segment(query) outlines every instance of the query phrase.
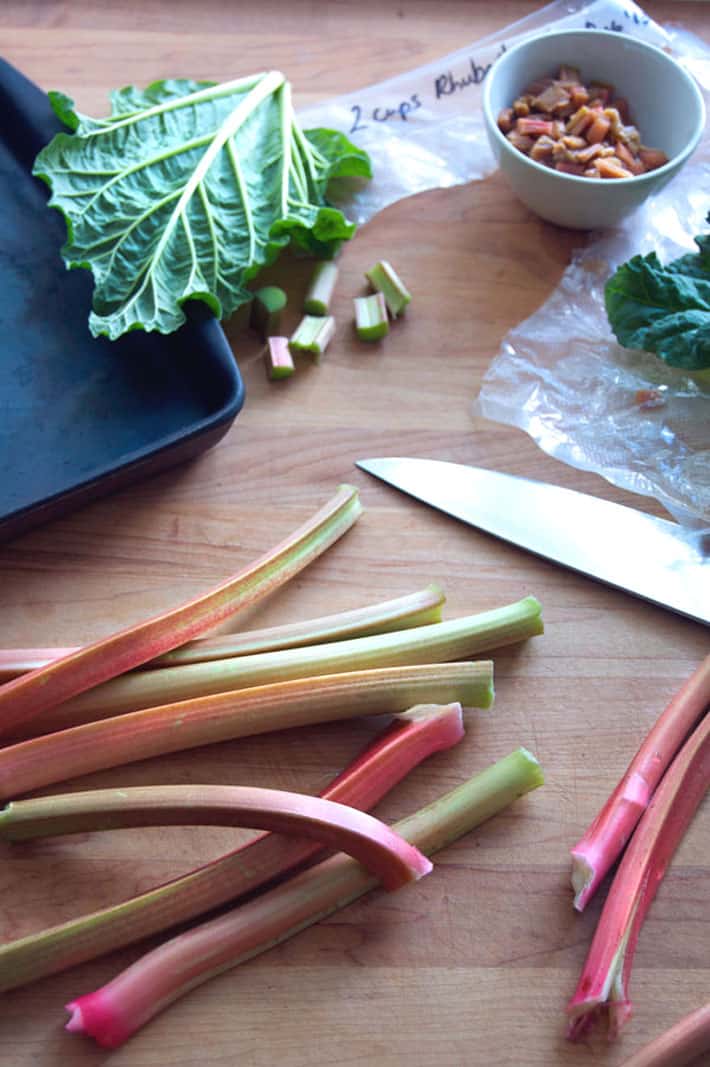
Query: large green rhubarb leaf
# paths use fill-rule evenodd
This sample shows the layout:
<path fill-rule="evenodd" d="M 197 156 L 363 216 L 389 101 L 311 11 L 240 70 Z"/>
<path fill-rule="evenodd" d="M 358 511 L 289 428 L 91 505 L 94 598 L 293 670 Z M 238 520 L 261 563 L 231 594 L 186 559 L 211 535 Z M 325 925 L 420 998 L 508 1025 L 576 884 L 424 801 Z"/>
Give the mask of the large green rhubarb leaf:
<path fill-rule="evenodd" d="M 369 159 L 340 133 L 326 130 L 300 131 L 293 111 L 289 84 L 281 73 L 271 72 L 219 85 L 185 80 L 160 80 L 143 91 L 130 86 L 112 94 L 112 115 L 101 121 L 76 113 L 71 100 L 59 93 L 49 94 L 56 114 L 74 133 L 60 133 L 38 154 L 33 171 L 52 188 L 51 206 L 61 210 L 67 220 L 68 238 L 62 253 L 68 268 L 90 268 L 96 285 L 89 323 L 92 334 L 116 338 L 132 328 L 172 332 L 186 320 L 182 305 L 189 299 L 202 299 L 218 317 L 226 317 L 251 296 L 246 285 L 291 240 L 321 258 L 329 257 L 355 230 L 340 212 L 325 203 L 326 186 L 332 177 L 370 176 Z"/>

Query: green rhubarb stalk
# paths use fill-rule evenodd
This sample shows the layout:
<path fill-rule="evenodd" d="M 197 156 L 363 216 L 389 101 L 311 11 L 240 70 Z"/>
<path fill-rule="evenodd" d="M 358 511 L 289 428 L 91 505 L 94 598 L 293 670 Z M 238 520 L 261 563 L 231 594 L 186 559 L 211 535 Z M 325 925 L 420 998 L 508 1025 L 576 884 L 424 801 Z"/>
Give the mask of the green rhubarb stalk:
<path fill-rule="evenodd" d="M 382 668 L 281 682 L 179 702 L 81 725 L 0 749 L 0 798 L 7 799 L 80 775 L 202 745 L 296 727 L 366 715 L 399 713 L 417 704 L 458 702 L 467 707 L 489 707 L 493 700 L 493 669 L 491 661 Z"/>
<path fill-rule="evenodd" d="M 622 1067 L 687 1067 L 694 1062 L 699 1067 L 702 1061 L 698 1058 L 704 1053 L 710 1053 L 710 1002 L 685 1017 L 664 1033 L 623 1062 Z"/>
<path fill-rule="evenodd" d="M 254 294 L 250 310 L 250 326 L 258 332 L 264 342 L 270 337 L 279 334 L 280 330 L 282 313 L 287 303 L 286 293 L 280 288 L 276 286 L 267 286 L 259 289 Z"/>
<path fill-rule="evenodd" d="M 198 638 L 151 661 L 144 667 L 174 666 L 266 651 L 303 646 L 359 636 L 367 636 L 441 621 L 441 610 L 446 597 L 439 586 L 432 584 L 422 590 L 393 599 L 352 610 L 262 629 Z M 79 650 L 80 645 L 73 647 L 0 650 L 0 682 L 46 665 L 52 660 Z"/>
<path fill-rule="evenodd" d="M 631 1014 L 629 981 L 639 934 L 649 908 L 676 849 L 710 785 L 710 713 L 707 713 L 675 758 L 661 780 L 625 851 L 604 905 L 577 988 L 567 1007 L 570 1022 L 567 1037 L 576 1041 L 584 1036 L 603 1010 L 609 1014 L 609 1036 L 615 1038 Z"/>
<path fill-rule="evenodd" d="M 317 265 L 312 276 L 311 281 L 304 300 L 303 311 L 309 315 L 316 316 L 327 316 L 338 275 L 338 266 L 331 260 L 324 260 Z"/>
<path fill-rule="evenodd" d="M 279 587 L 310 563 L 351 527 L 361 512 L 357 489 L 342 485 L 332 499 L 304 524 L 273 549 L 207 593 L 177 608 L 135 625 L 85 647 L 0 687 L 0 736 L 5 736 L 13 730 L 67 699 L 176 647 L 218 624 Z"/>
<path fill-rule="evenodd" d="M 280 943 L 375 888 L 378 881 L 346 856 L 336 855 L 236 909 L 175 938 L 143 957 L 101 989 L 75 999 L 66 1006 L 71 1015 L 67 1030 L 90 1034 L 104 1047 L 118 1047 L 149 1020 L 192 988 Z M 543 783 L 543 774 L 535 757 L 521 748 L 414 815 L 396 824 L 398 833 L 429 857 Z"/>
<path fill-rule="evenodd" d="M 74 698 L 43 718 L 42 727 L 47 731 L 170 702 L 279 681 L 385 666 L 440 662 L 463 658 L 522 641 L 543 632 L 540 603 L 529 595 L 514 603 L 484 612 L 402 631 L 317 645 L 163 669 L 159 671 L 142 671 L 116 679 L 89 693 Z"/>
<path fill-rule="evenodd" d="M 296 369 L 288 346 L 288 338 L 279 336 L 268 336 L 264 356 L 268 376 L 270 380 L 280 380 L 291 376 Z"/>
<path fill-rule="evenodd" d="M 365 275 L 375 290 L 382 293 L 391 316 L 396 319 L 411 301 L 411 294 L 389 262 L 383 260 L 374 265 Z"/>
<path fill-rule="evenodd" d="M 10 841 L 27 841 L 38 837 L 64 835 L 87 831 L 174 825 L 197 825 L 246 827 L 304 836 L 325 846 L 343 851 L 359 861 L 381 880 L 385 888 L 393 891 L 429 873 L 432 865 L 424 856 L 379 820 L 365 812 L 331 800 L 282 790 L 257 787 L 209 785 L 168 785 L 96 790 L 12 802 L 0 811 L 0 837 Z"/>
<path fill-rule="evenodd" d="M 575 909 L 582 911 L 608 872 L 620 856 L 642 814 L 646 809 L 666 769 L 688 735 L 710 704 L 710 656 L 708 656 L 673 698 L 644 740 L 615 790 L 585 834 L 572 850 L 572 884 L 575 891 Z"/>
<path fill-rule="evenodd" d="M 389 324 L 384 296 L 380 293 L 376 293 L 369 296 L 354 298 L 355 319 L 356 331 L 359 338 L 365 341 L 377 341 L 389 333 Z"/>
<path fill-rule="evenodd" d="M 0 946 L 0 991 L 15 988 L 86 961 L 181 923 L 243 896 L 295 870 L 322 850 L 316 842 L 266 833 L 214 861 L 191 872 L 119 904 L 60 924 Z M 426 757 L 454 746 L 464 736 L 461 704 L 420 705 L 396 717 L 380 736 L 319 794 L 324 797 L 368 811 Z"/>
<path fill-rule="evenodd" d="M 335 319 L 331 316 L 319 317 L 305 315 L 288 343 L 292 353 L 311 353 L 318 363 L 335 333 Z"/>

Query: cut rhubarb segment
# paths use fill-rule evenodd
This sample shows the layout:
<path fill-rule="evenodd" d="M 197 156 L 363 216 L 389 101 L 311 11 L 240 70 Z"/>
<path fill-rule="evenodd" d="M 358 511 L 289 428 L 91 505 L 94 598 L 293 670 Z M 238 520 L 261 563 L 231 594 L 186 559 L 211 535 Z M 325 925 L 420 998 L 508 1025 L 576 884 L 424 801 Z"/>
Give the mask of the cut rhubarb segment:
<path fill-rule="evenodd" d="M 364 274 L 374 289 L 383 294 L 389 313 L 393 318 L 397 318 L 411 301 L 411 294 L 389 262 L 382 259 Z"/>
<path fill-rule="evenodd" d="M 52 662 L 46 666 L 0 686 L 0 736 L 4 736 L 47 709 L 176 647 L 218 624 L 279 587 L 310 563 L 349 529 L 362 511 L 357 490 L 350 486 L 342 486 L 331 500 L 293 534 L 259 559 L 207 593 L 177 608 L 133 626 Z"/>
<path fill-rule="evenodd" d="M 0 991 L 11 989 L 76 965 L 200 915 L 287 875 L 323 850 L 317 842 L 267 833 L 198 869 L 119 904 L 61 924 L 0 946 Z M 398 716 L 372 744 L 320 794 L 325 798 L 368 811 L 416 766 L 431 755 L 454 746 L 464 735 L 461 704 L 419 705 Z"/>
<path fill-rule="evenodd" d="M 672 700 L 645 739 L 615 790 L 585 834 L 572 850 L 572 885 L 575 892 L 574 907 L 582 912 L 601 882 L 621 854 L 671 760 L 710 703 L 710 656 L 708 656 Z"/>
<path fill-rule="evenodd" d="M 200 785 L 181 786 L 177 785 L 98 790 L 13 802 L 0 811 L 0 837 L 15 841 L 94 830 L 173 825 L 212 825 L 239 826 L 300 835 L 349 854 L 376 875 L 386 889 L 394 890 L 429 873 L 432 865 L 421 853 L 378 820 L 366 813 L 334 801 L 285 791 L 252 787 Z"/>
<path fill-rule="evenodd" d="M 632 1013 L 628 987 L 638 937 L 647 912 L 675 851 L 710 785 L 710 713 L 706 715 L 675 758 L 657 788 L 627 847 L 605 902 L 577 988 L 567 1007 L 571 1020 L 568 1030 L 569 1039 L 578 1040 L 584 1035 L 602 1011 L 608 1012 L 610 1037 L 615 1038 Z"/>
<path fill-rule="evenodd" d="M 66 1006 L 71 1015 L 69 1029 L 91 1035 L 102 1047 L 118 1047 L 160 1011 L 201 983 L 273 947 L 376 887 L 378 881 L 347 857 L 338 855 L 297 875 L 283 885 L 253 899 L 246 904 L 177 937 L 147 954 L 101 989 L 77 998 Z M 543 783 L 542 769 L 532 755 L 522 748 L 394 827 L 403 837 L 430 856 Z"/>
<path fill-rule="evenodd" d="M 354 298 L 355 319 L 356 331 L 359 338 L 365 341 L 376 341 L 388 334 L 389 328 L 386 303 L 382 293 L 378 292 L 369 296 Z"/>
<path fill-rule="evenodd" d="M 320 317 L 305 315 L 288 343 L 292 353 L 311 353 L 315 358 L 316 362 L 320 361 L 335 333 L 335 319 L 331 316 Z"/>
<path fill-rule="evenodd" d="M 250 311 L 250 326 L 258 332 L 264 342 L 270 337 L 279 334 L 280 330 L 282 313 L 287 303 L 286 293 L 280 288 L 276 286 L 267 286 L 261 288 L 254 293 Z"/>
<path fill-rule="evenodd" d="M 338 274 L 338 268 L 334 261 L 322 261 L 316 266 L 304 300 L 303 310 L 309 315 L 316 316 L 327 316 L 329 309 Z"/>
<path fill-rule="evenodd" d="M 269 336 L 264 354 L 265 363 L 269 380 L 279 380 L 291 376 L 294 372 L 295 368 L 288 344 L 288 338 L 277 336 Z"/>

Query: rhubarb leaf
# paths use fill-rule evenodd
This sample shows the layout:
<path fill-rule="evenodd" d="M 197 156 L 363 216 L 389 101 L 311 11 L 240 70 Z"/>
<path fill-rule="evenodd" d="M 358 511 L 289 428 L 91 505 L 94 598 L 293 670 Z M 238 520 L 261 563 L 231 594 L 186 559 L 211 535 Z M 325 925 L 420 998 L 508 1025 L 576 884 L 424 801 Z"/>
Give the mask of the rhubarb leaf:
<path fill-rule="evenodd" d="M 292 108 L 290 86 L 282 74 L 271 72 L 223 84 L 178 80 L 158 81 L 143 90 L 130 86 L 112 93 L 112 116 L 99 120 L 80 114 L 64 94 L 49 93 L 56 114 L 74 133 L 59 133 L 37 156 L 33 171 L 53 190 L 49 205 L 63 212 L 69 236 L 61 252 L 68 267 L 92 270 L 95 286 L 89 323 L 92 334 L 116 338 L 134 328 L 170 333 L 185 322 L 184 303 L 192 298 L 204 301 L 217 317 L 225 317 L 251 298 L 247 283 L 291 241 L 321 258 L 329 258 L 356 228 L 324 199 L 330 178 L 370 176 L 369 158 L 336 130 L 300 131 Z"/>
<path fill-rule="evenodd" d="M 710 368 L 710 236 L 702 235 L 695 238 L 700 252 L 687 254 L 664 266 L 655 253 L 635 256 L 618 268 L 605 286 L 605 303 L 610 325 L 619 343 L 629 348 L 653 352 L 670 365 L 693 371 Z"/>

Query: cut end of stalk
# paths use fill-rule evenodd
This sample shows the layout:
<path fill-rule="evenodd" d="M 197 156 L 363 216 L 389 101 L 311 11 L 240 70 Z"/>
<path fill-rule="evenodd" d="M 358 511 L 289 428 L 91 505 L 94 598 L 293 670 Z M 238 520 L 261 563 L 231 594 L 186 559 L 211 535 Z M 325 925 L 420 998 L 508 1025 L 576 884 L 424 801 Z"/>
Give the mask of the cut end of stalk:
<path fill-rule="evenodd" d="M 101 989 L 65 1004 L 65 1008 L 71 1015 L 64 1028 L 71 1033 L 81 1033 L 93 1038 L 103 1048 L 117 1048 L 124 1043 L 133 1031 L 119 1020 L 107 1001 Z"/>
<path fill-rule="evenodd" d="M 520 773 L 525 782 L 525 787 L 521 789 L 520 796 L 545 784 L 545 780 L 543 768 L 534 754 L 524 747 L 519 747 L 512 755 L 515 759 L 517 765 L 520 769 Z"/>
<path fill-rule="evenodd" d="M 571 882 L 574 893 L 574 907 L 579 913 L 583 911 L 591 895 L 595 880 L 595 873 L 594 869 L 587 859 L 581 852 L 574 850 L 570 853 L 572 858 Z"/>
<path fill-rule="evenodd" d="M 417 705 L 407 711 L 396 716 L 396 720 L 404 722 L 417 723 L 436 723 L 437 728 L 433 741 L 433 751 L 442 751 L 452 747 L 462 739 L 464 735 L 463 710 L 461 704 L 456 701 L 446 705 L 430 704 Z"/>

